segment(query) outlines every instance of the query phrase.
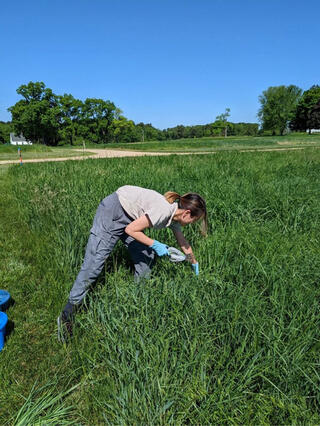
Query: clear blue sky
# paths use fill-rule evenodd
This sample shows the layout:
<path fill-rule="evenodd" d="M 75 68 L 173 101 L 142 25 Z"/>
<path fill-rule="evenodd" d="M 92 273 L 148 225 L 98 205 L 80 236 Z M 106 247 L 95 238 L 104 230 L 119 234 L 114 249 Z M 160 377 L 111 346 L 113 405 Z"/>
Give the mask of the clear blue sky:
<path fill-rule="evenodd" d="M 1 38 L 0 97 L 0 120 L 11 120 L 7 108 L 20 99 L 16 92 L 17 87 L 30 81 L 42 81 L 57 94 L 70 93 L 77 98 L 97 97 L 113 101 L 127 118 L 152 124 L 161 129 L 181 124 L 188 125 L 212 122 L 228 106 L 231 110 L 231 121 L 257 122 L 258 96 L 270 86 L 295 84 L 305 90 L 314 84 L 320 84 L 319 24 L 320 0 L 83 0 L 4 0 L 1 5 L 1 17 L 0 34 Z"/>

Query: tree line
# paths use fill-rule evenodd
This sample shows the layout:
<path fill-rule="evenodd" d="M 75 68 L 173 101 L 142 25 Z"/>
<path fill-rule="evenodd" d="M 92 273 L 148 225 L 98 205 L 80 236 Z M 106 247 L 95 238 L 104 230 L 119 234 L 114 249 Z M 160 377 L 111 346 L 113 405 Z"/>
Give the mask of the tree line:
<path fill-rule="evenodd" d="M 71 94 L 57 95 L 42 82 L 30 82 L 25 85 L 21 85 L 16 92 L 23 98 L 8 109 L 13 117 L 11 123 L 0 123 L 0 142 L 4 143 L 8 141 L 9 131 L 13 131 L 17 134 L 22 134 L 29 140 L 35 143 L 41 143 L 54 146 L 66 144 L 75 145 L 82 144 L 83 141 L 100 144 L 123 142 L 134 142 L 148 140 L 162 140 L 186 138 L 197 138 L 223 135 L 227 124 L 220 115 L 214 122 L 205 125 L 187 126 L 180 125 L 162 130 L 157 129 L 150 124 L 137 123 L 124 117 L 121 110 L 111 101 L 95 98 L 88 98 L 83 101 L 75 98 Z M 258 133 L 258 123 L 235 123 L 227 122 L 228 135 L 254 135 Z"/>
<path fill-rule="evenodd" d="M 0 143 L 5 143 L 9 141 L 9 133 L 23 134 L 27 139 L 35 143 L 41 143 L 54 146 L 67 144 L 78 145 L 84 141 L 99 144 L 123 142 L 134 142 L 148 140 L 168 140 L 186 138 L 196 138 L 222 136 L 254 136 L 267 133 L 283 135 L 286 131 L 303 131 L 314 128 L 320 128 L 320 86 L 315 85 L 305 92 L 295 85 L 270 87 L 258 98 L 261 105 L 257 115 L 261 124 L 260 129 L 258 123 L 233 123 L 229 121 L 230 109 L 226 109 L 225 113 L 217 116 L 214 122 L 203 125 L 186 126 L 180 125 L 162 130 L 157 129 L 150 124 L 137 123 L 124 117 L 121 110 L 111 101 L 95 98 L 88 98 L 83 101 L 75 98 L 71 94 L 57 95 L 42 82 L 30 82 L 25 85 L 21 85 L 16 92 L 23 98 L 8 109 L 12 116 L 12 121 L 7 123 L 0 122 Z"/>

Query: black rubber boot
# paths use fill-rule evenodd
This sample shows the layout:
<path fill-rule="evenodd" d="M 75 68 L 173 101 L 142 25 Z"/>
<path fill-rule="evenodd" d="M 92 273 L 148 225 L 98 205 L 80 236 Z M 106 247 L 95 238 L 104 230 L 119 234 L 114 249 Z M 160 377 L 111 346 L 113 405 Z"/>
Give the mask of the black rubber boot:
<path fill-rule="evenodd" d="M 58 330 L 58 340 L 62 343 L 69 341 L 72 336 L 73 332 L 73 318 L 75 311 L 75 305 L 73 305 L 69 302 L 68 302 L 60 315 L 57 320 Z"/>

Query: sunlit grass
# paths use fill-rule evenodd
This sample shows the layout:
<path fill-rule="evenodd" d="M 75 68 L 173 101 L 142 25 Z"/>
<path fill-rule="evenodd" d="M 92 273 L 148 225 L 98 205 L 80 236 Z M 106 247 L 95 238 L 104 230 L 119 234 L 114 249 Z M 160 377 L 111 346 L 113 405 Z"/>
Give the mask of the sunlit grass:
<path fill-rule="evenodd" d="M 315 134 L 311 135 L 303 133 L 294 133 L 283 136 L 266 137 L 230 136 L 226 138 L 220 137 L 195 139 L 185 139 L 161 141 L 152 141 L 132 143 L 87 144 L 85 149 L 105 149 L 167 152 L 183 153 L 187 152 L 194 153 L 206 153 L 224 151 L 240 151 L 275 150 L 302 149 L 308 147 L 320 148 L 320 135 Z M 77 146 L 49 147 L 42 145 L 22 146 L 22 159 L 52 158 L 82 156 L 90 156 L 92 153 L 83 151 L 82 146 Z M 9 160 L 19 160 L 17 147 L 6 145 L 0 146 L 0 161 Z"/>
<path fill-rule="evenodd" d="M 12 424 L 15 426 L 38 425 L 71 425 L 77 423 L 72 418 L 75 410 L 71 405 L 67 405 L 65 401 L 66 396 L 77 388 L 77 384 L 64 392 L 57 391 L 56 384 L 55 382 L 50 382 L 42 386 L 38 387 L 36 382 L 33 386 L 28 396 L 24 398 L 25 400 L 17 415 L 13 416 L 7 424 Z"/>
<path fill-rule="evenodd" d="M 315 147 L 320 146 L 320 135 L 312 135 L 297 133 L 299 134 L 291 134 L 283 136 L 265 137 L 232 136 L 225 138 L 222 137 L 194 139 L 184 139 L 164 141 L 155 141 L 132 143 L 125 143 L 109 144 L 104 146 L 105 148 L 128 149 L 147 151 L 180 152 L 200 152 L 240 150 L 282 149 L 301 148 L 310 146 Z"/>
<path fill-rule="evenodd" d="M 31 146 L 21 146 L 21 152 L 22 160 L 33 159 L 49 158 L 70 157 L 86 155 L 85 156 L 91 155 L 88 152 L 84 153 L 75 149 L 81 150 L 81 147 L 73 148 L 67 147 L 52 147 L 41 145 L 33 145 Z M 17 146 L 3 145 L 0 148 L 0 161 L 6 161 L 13 160 L 20 161 L 20 154 Z"/>
<path fill-rule="evenodd" d="M 0 277 L 3 288 L 9 289 L 16 302 L 8 311 L 9 318 L 15 322 L 15 328 L 0 356 L 0 392 L 1 420 L 16 416 L 25 401 L 21 396 L 32 395 L 35 379 L 40 387 L 57 378 L 53 397 L 58 396 L 80 382 L 78 387 L 61 399 L 61 407 L 71 407 L 70 420 L 85 424 L 319 424 L 319 385 L 319 303 L 320 258 L 319 253 L 320 201 L 320 150 L 309 148 L 303 151 L 258 153 L 225 152 L 204 156 L 181 156 L 96 160 L 11 167 L 0 177 L 1 198 L 6 209 L 0 209 Z M 201 238 L 198 227 L 184 229 L 192 244 L 200 265 L 200 278 L 193 276 L 188 264 L 174 265 L 163 259 L 158 260 L 151 280 L 138 285 L 133 282 L 128 255 L 120 244 L 106 263 L 106 269 L 77 316 L 73 343 L 66 347 L 58 344 L 56 338 L 56 318 L 67 299 L 70 288 L 80 266 L 93 216 L 100 200 L 120 186 L 127 183 L 152 188 L 162 193 L 171 189 L 183 193 L 192 190 L 201 193 L 208 202 L 210 232 L 206 239 Z M 169 230 L 153 231 L 148 233 L 171 245 L 176 244 Z"/>

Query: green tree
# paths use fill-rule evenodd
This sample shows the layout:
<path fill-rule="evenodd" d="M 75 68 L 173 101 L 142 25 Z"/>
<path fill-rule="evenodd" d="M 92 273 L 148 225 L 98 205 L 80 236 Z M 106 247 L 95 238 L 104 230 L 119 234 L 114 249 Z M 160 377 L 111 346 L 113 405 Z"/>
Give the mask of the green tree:
<path fill-rule="evenodd" d="M 101 99 L 93 98 L 87 98 L 84 103 L 82 110 L 83 114 L 83 119 L 84 123 L 88 128 L 88 135 L 91 141 L 97 143 L 107 143 L 111 141 L 113 137 L 113 133 L 112 124 L 114 120 L 119 118 L 121 112 L 115 105 L 115 104 L 108 100 L 106 101 Z"/>
<path fill-rule="evenodd" d="M 19 101 L 13 106 L 8 109 L 12 115 L 12 125 L 16 134 L 22 134 L 28 139 L 34 142 L 41 143 L 39 142 L 55 145 L 58 141 L 58 133 L 60 118 L 60 109 L 58 105 L 58 97 L 53 93 L 51 89 L 45 87 L 44 82 L 30 82 L 26 85 L 21 85 L 16 92 L 24 98 Z"/>
<path fill-rule="evenodd" d="M 164 140 L 164 135 L 162 131 L 153 127 L 151 123 L 147 123 L 147 124 L 141 122 L 136 125 L 138 133 L 139 135 L 140 133 L 140 141 L 160 140 Z"/>
<path fill-rule="evenodd" d="M 259 96 L 259 101 L 261 106 L 258 112 L 258 117 L 262 125 L 263 130 L 271 130 L 273 134 L 279 133 L 283 135 L 290 122 L 294 117 L 297 105 L 300 99 L 302 91 L 301 89 L 294 85 L 286 86 L 282 85 L 280 86 L 270 87 Z"/>
<path fill-rule="evenodd" d="M 59 103 L 61 115 L 61 119 L 60 123 L 59 134 L 62 140 L 74 146 L 76 139 L 79 135 L 81 121 L 82 115 L 83 101 L 76 99 L 70 94 L 64 94 L 63 96 L 59 96 Z"/>
<path fill-rule="evenodd" d="M 228 129 L 228 118 L 230 115 L 230 108 L 226 108 L 224 113 L 221 114 L 216 117 L 216 122 L 220 122 L 222 125 L 224 129 L 224 136 L 227 137 Z"/>
<path fill-rule="evenodd" d="M 118 117 L 120 118 L 114 120 L 112 124 L 112 128 L 113 138 L 115 142 L 135 142 L 140 140 L 141 136 L 141 129 L 135 126 L 134 122 L 131 120 L 129 120 L 122 116 Z"/>
<path fill-rule="evenodd" d="M 2 144 L 9 143 L 10 139 L 10 132 L 12 132 L 12 126 L 11 122 L 6 122 L 0 121 L 0 144 Z"/>
<path fill-rule="evenodd" d="M 207 124 L 203 126 L 203 135 L 204 137 L 208 137 L 212 135 L 212 131 L 211 126 L 210 124 Z"/>
<path fill-rule="evenodd" d="M 320 129 L 320 99 L 317 104 L 313 106 L 313 107 L 309 115 L 309 133 L 313 127 L 315 129 Z"/>
<path fill-rule="evenodd" d="M 314 119 L 312 115 L 313 110 L 316 105 L 320 102 L 320 86 L 314 84 L 310 89 L 304 92 L 297 106 L 294 118 L 293 119 L 290 124 L 290 129 L 301 131 L 305 131 L 309 128 L 309 134 L 314 125 Z"/>
<path fill-rule="evenodd" d="M 245 123 L 239 122 L 241 123 L 234 123 L 234 127 L 233 132 L 234 135 L 244 136 L 246 135 L 250 136 L 254 136 L 258 134 L 259 127 L 257 123 Z"/>

